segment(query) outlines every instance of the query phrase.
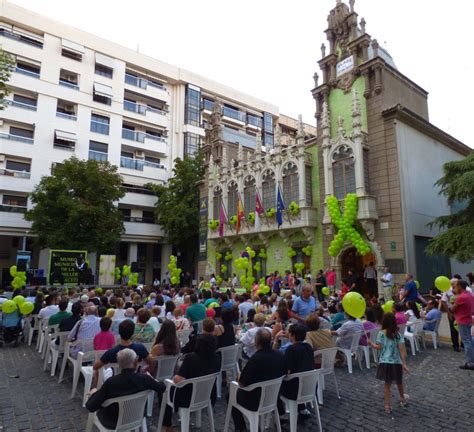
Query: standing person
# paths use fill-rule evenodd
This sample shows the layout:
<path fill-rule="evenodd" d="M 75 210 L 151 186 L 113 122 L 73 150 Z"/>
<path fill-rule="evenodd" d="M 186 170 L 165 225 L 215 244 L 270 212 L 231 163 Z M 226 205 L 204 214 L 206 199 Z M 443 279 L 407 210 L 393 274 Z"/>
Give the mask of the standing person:
<path fill-rule="evenodd" d="M 316 300 L 312 295 L 312 287 L 309 285 L 304 285 L 301 296 L 296 298 L 293 304 L 292 311 L 292 317 L 300 321 L 305 321 L 308 316 L 319 308 L 319 305 Z"/>
<path fill-rule="evenodd" d="M 349 291 L 354 291 L 359 292 L 359 289 L 358 278 L 353 269 L 349 269 L 351 270 L 348 270 L 347 284 L 349 288 Z"/>
<path fill-rule="evenodd" d="M 236 273 L 233 273 L 232 282 L 232 288 L 234 288 L 234 289 L 239 286 L 239 283 Z"/>
<path fill-rule="evenodd" d="M 467 291 L 468 283 L 463 280 L 457 280 L 454 290 L 456 297 L 454 304 L 451 309 L 455 317 L 459 330 L 459 334 L 464 345 L 466 359 L 466 363 L 459 368 L 467 370 L 474 370 L 474 346 L 473 339 L 471 335 L 472 321 L 472 316 L 474 313 L 474 297 Z"/>
<path fill-rule="evenodd" d="M 285 279 L 287 289 L 291 289 L 291 290 L 295 288 L 295 279 L 290 270 L 286 270 L 286 274 Z"/>
<path fill-rule="evenodd" d="M 381 351 L 379 359 L 379 364 L 376 375 L 376 378 L 385 382 L 384 387 L 384 406 L 386 414 L 390 414 L 392 410 L 391 405 L 391 386 L 394 382 L 398 388 L 400 399 L 400 406 L 405 407 L 409 396 L 404 393 L 403 378 L 403 371 L 409 373 L 406 363 L 406 353 L 404 337 L 399 333 L 395 317 L 392 313 L 386 313 L 383 319 L 382 328 L 378 335 L 375 343 L 369 339 L 368 341 L 369 345 L 376 349 Z"/>
<path fill-rule="evenodd" d="M 372 261 L 368 264 L 370 265 L 365 268 L 364 273 L 364 278 L 367 283 L 368 291 L 370 298 L 377 297 L 377 272 Z"/>
<path fill-rule="evenodd" d="M 385 267 L 383 271 L 383 276 L 382 274 L 381 280 L 383 287 L 383 295 L 385 302 L 392 300 L 393 294 L 393 276 L 390 272 L 388 267 Z"/>
<path fill-rule="evenodd" d="M 413 275 L 409 274 L 405 274 L 405 283 L 402 301 L 406 302 L 409 301 L 417 301 L 418 297 L 418 290 L 415 282 L 413 278 Z"/>
<path fill-rule="evenodd" d="M 456 286 L 458 279 L 453 277 L 451 280 L 451 286 L 449 290 L 443 293 L 441 300 L 447 310 L 448 319 L 449 323 L 450 333 L 453 349 L 453 350 L 460 353 L 459 336 L 458 331 L 455 326 L 455 320 L 454 315 L 452 311 L 452 307 L 455 301 L 454 296 L 454 287 Z"/>
<path fill-rule="evenodd" d="M 322 269 L 318 272 L 315 283 L 318 299 L 320 302 L 324 301 L 324 296 L 321 289 L 325 287 L 327 283 L 326 278 Z"/>
<path fill-rule="evenodd" d="M 273 279 L 272 292 L 277 293 L 275 294 L 280 295 L 281 289 L 281 282 L 282 282 L 278 271 L 275 271 Z"/>
<path fill-rule="evenodd" d="M 336 272 L 334 268 L 328 268 L 326 272 L 326 276 L 327 286 L 330 290 L 331 294 L 335 292 L 336 286 L 336 276 L 337 278 Z"/>

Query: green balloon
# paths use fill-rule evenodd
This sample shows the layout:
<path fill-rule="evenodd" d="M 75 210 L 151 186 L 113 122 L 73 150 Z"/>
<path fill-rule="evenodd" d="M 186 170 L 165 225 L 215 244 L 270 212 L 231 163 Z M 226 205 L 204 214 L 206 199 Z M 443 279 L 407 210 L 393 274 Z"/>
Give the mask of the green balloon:
<path fill-rule="evenodd" d="M 17 296 L 12 300 L 19 306 L 25 302 L 26 300 L 23 296 L 19 295 Z"/>
<path fill-rule="evenodd" d="M 382 307 L 382 308 L 386 314 L 387 313 L 392 312 L 393 307 L 394 303 L 394 301 L 392 300 L 388 300 Z"/>
<path fill-rule="evenodd" d="M 451 286 L 451 283 L 449 279 L 445 276 L 438 276 L 435 280 L 435 285 L 438 290 L 442 292 L 445 292 L 449 290 Z"/>
<path fill-rule="evenodd" d="M 366 303 L 363 297 L 359 293 L 355 292 L 348 292 L 344 297 L 342 302 L 344 310 L 347 314 L 355 318 L 360 318 L 364 315 L 366 307 Z"/>
<path fill-rule="evenodd" d="M 330 291 L 328 287 L 323 287 L 322 289 L 322 293 L 326 296 L 328 296 L 330 293 Z"/>
<path fill-rule="evenodd" d="M 26 301 L 19 306 L 19 307 L 21 314 L 26 315 L 28 315 L 32 313 L 34 309 L 34 305 L 32 302 Z"/>
<path fill-rule="evenodd" d="M 7 314 L 12 313 L 17 310 L 17 304 L 12 300 L 6 300 L 2 305 L 2 311 Z"/>

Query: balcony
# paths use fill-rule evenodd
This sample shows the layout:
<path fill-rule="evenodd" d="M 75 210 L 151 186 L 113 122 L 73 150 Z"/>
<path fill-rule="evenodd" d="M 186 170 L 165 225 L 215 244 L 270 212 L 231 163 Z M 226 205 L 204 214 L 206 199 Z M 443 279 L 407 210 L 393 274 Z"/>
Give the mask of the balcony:
<path fill-rule="evenodd" d="M 154 224 L 155 222 L 154 218 L 144 217 L 138 217 L 128 216 L 124 216 L 123 220 L 125 221 L 123 222 L 145 223 Z"/>
<path fill-rule="evenodd" d="M 164 85 L 158 82 L 126 73 L 125 76 L 125 84 L 134 88 L 134 90 L 138 89 L 143 90 L 143 94 L 154 97 L 157 99 L 167 102 L 169 102 L 170 97 L 168 92 Z"/>
<path fill-rule="evenodd" d="M 37 111 L 37 106 L 32 104 L 24 103 L 12 100 L 5 100 L 5 105 L 16 107 L 23 109 L 34 111 Z"/>
<path fill-rule="evenodd" d="M 27 207 L 19 206 L 13 206 L 4 204 L 0 204 L 0 212 L 17 213 L 26 213 L 27 211 Z"/>
<path fill-rule="evenodd" d="M 222 113 L 225 121 L 226 120 L 231 121 L 238 124 L 244 125 L 246 122 L 246 113 L 240 111 L 229 107 L 224 106 L 222 110 Z"/>
<path fill-rule="evenodd" d="M 251 115 L 247 115 L 247 126 L 250 127 L 262 129 L 262 119 L 258 117 Z"/>
<path fill-rule="evenodd" d="M 242 226 L 238 236 L 235 227 L 227 223 L 224 228 L 224 237 L 234 238 L 237 242 L 241 236 L 254 236 L 257 234 L 269 238 L 278 233 L 284 240 L 297 231 L 303 231 L 306 237 L 313 236 L 315 230 L 318 226 L 318 218 L 317 209 L 313 207 L 301 207 L 299 214 L 295 216 L 291 216 L 288 212 L 284 212 L 283 219 L 283 223 L 279 228 L 275 217 L 269 219 L 262 215 L 260 229 L 257 231 L 254 224 L 248 223 L 246 220 L 242 222 Z M 214 230 L 208 229 L 208 239 L 220 239 L 218 230 Z"/>
<path fill-rule="evenodd" d="M 35 71 L 29 70 L 20 66 L 18 66 L 15 68 L 15 72 L 28 76 L 34 78 L 39 79 L 40 77 L 40 71 Z"/>
<path fill-rule="evenodd" d="M 12 170 L 4 168 L 0 168 L 0 175 L 3 175 L 13 177 L 26 179 L 30 179 L 31 175 L 31 173 L 26 171 L 20 171 Z"/>
<path fill-rule="evenodd" d="M 130 222 L 124 221 L 125 234 L 121 237 L 128 240 L 136 239 L 137 240 L 158 240 L 164 238 L 165 234 L 161 226 L 154 223 L 146 223 Z"/>
<path fill-rule="evenodd" d="M 144 117 L 151 123 L 166 127 L 168 122 L 167 117 L 167 112 L 163 110 L 155 108 L 142 104 L 130 101 L 124 101 L 123 108 L 126 111 L 132 113 L 137 114 L 137 118 L 142 117 L 140 120 Z"/>
<path fill-rule="evenodd" d="M 0 133 L 0 138 L 3 139 L 29 144 L 34 144 L 34 139 L 21 136 L 4 133 Z"/>
<path fill-rule="evenodd" d="M 56 117 L 72 121 L 77 121 L 77 117 L 76 115 L 60 112 L 56 112 Z"/>
<path fill-rule="evenodd" d="M 132 170 L 143 171 L 145 166 L 147 167 L 159 169 L 165 169 L 164 165 L 146 161 L 147 160 L 138 159 L 134 159 L 122 156 L 121 158 L 120 165 L 123 168 L 131 169 Z"/>
<path fill-rule="evenodd" d="M 214 107 L 214 102 L 210 100 L 206 99 L 203 99 L 201 103 L 201 108 L 205 111 L 212 112 Z"/>
<path fill-rule="evenodd" d="M 166 155 L 168 154 L 168 148 L 166 139 L 163 137 L 157 136 L 143 132 L 122 128 L 122 138 L 135 143 L 140 143 L 133 146 L 142 150 L 146 150 Z"/>
<path fill-rule="evenodd" d="M 43 47 L 43 41 L 40 36 L 36 37 L 32 35 L 25 34 L 18 32 L 14 32 L 8 29 L 4 28 L 0 28 L 0 35 L 10 39 L 14 40 L 42 49 Z"/>
<path fill-rule="evenodd" d="M 58 83 L 59 85 L 67 87 L 74 90 L 79 90 L 79 85 L 76 83 L 61 79 L 59 79 Z"/>
<path fill-rule="evenodd" d="M 155 195 L 149 191 L 147 194 L 142 193 L 138 193 L 132 190 L 126 189 L 127 191 L 124 197 L 120 200 L 120 204 L 134 206 L 153 208 L 156 203 L 157 199 Z"/>
<path fill-rule="evenodd" d="M 222 139 L 227 142 L 232 143 L 238 143 L 242 144 L 242 146 L 250 148 L 256 148 L 256 137 L 236 130 L 224 127 L 222 129 Z"/>
<path fill-rule="evenodd" d="M 101 152 L 92 150 L 89 150 L 88 160 L 94 160 L 98 162 L 107 162 L 108 160 L 108 153 Z"/>

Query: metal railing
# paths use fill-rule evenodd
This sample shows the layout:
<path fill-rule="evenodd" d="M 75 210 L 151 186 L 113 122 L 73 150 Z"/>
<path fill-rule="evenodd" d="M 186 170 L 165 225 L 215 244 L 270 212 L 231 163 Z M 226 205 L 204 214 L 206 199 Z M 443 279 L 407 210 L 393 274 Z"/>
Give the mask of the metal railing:
<path fill-rule="evenodd" d="M 161 84 L 150 81 L 144 78 L 140 78 L 126 73 L 125 76 L 125 83 L 144 89 L 146 89 L 148 85 L 149 86 L 165 91 L 166 91 L 165 87 Z"/>
<path fill-rule="evenodd" d="M 146 115 L 147 111 L 154 112 L 161 115 L 167 115 L 166 111 L 141 104 L 129 101 L 124 101 L 124 102 L 123 106 L 126 111 L 134 112 L 141 115 Z"/>
<path fill-rule="evenodd" d="M 75 83 L 72 83 L 72 82 L 60 79 L 58 83 L 59 83 L 59 85 L 67 87 L 75 90 L 79 90 L 79 85 Z"/>
<path fill-rule="evenodd" d="M 76 115 L 59 112 L 56 112 L 56 116 L 60 118 L 66 119 L 68 120 L 77 121 L 77 117 Z"/>
<path fill-rule="evenodd" d="M 247 124 L 257 127 L 261 128 L 262 126 L 262 119 L 251 115 L 247 115 Z"/>
<path fill-rule="evenodd" d="M 13 206 L 5 204 L 0 204 L 0 210 L 1 212 L 20 213 L 26 213 L 27 209 L 27 207 L 25 206 Z"/>
<path fill-rule="evenodd" d="M 53 147 L 56 148 L 63 150 L 66 150 L 74 152 L 75 150 L 75 145 L 69 145 L 57 143 L 55 143 L 57 142 L 53 143 Z"/>
<path fill-rule="evenodd" d="M 37 107 L 36 105 L 24 103 L 13 100 L 5 100 L 5 104 L 8 105 L 21 108 L 23 109 L 27 109 L 33 111 L 37 111 Z"/>
<path fill-rule="evenodd" d="M 40 72 L 35 72 L 25 69 L 22 68 L 18 66 L 15 69 L 16 72 L 22 74 L 35 78 L 39 79 L 40 77 Z"/>
<path fill-rule="evenodd" d="M 15 33 L 4 28 L 0 28 L 0 36 L 2 36 L 33 46 L 43 49 L 43 42 L 38 40 L 36 40 L 25 35 L 25 36 L 18 34 Z"/>
<path fill-rule="evenodd" d="M 120 167 L 134 170 L 143 171 L 145 165 L 146 166 L 153 168 L 161 169 L 165 169 L 166 168 L 162 165 L 157 163 L 151 162 L 145 160 L 137 159 L 130 158 L 122 156 L 120 162 Z"/>
<path fill-rule="evenodd" d="M 165 138 L 145 133 L 146 132 L 139 132 L 132 130 L 124 128 L 122 130 L 122 138 L 125 139 L 138 142 L 144 143 L 146 138 L 149 139 L 163 142 L 167 142 Z"/>
<path fill-rule="evenodd" d="M 229 128 L 224 127 L 222 130 L 222 136 L 223 140 L 228 142 L 235 143 L 239 143 L 246 147 L 255 148 L 256 144 L 256 137 L 251 135 L 246 134 Z"/>
<path fill-rule="evenodd" d="M 145 217 L 140 217 L 124 216 L 123 219 L 126 222 L 145 223 L 154 224 L 155 222 L 153 218 Z"/>
<path fill-rule="evenodd" d="M 92 150 L 89 150 L 89 160 L 94 160 L 100 162 L 106 162 L 108 159 L 108 154 L 106 153 L 101 152 Z"/>
<path fill-rule="evenodd" d="M 4 175 L 9 176 L 21 178 L 28 179 L 32 176 L 30 172 L 13 170 L 12 170 L 4 168 L 0 168 L 0 175 Z"/>
<path fill-rule="evenodd" d="M 34 144 L 34 139 L 32 138 L 23 137 L 21 136 L 4 133 L 0 133 L 0 138 L 7 139 L 13 141 L 21 142 L 29 144 Z"/>
<path fill-rule="evenodd" d="M 229 107 L 224 106 L 222 112 L 224 116 L 240 121 L 244 123 L 246 122 L 246 113 L 240 111 Z"/>

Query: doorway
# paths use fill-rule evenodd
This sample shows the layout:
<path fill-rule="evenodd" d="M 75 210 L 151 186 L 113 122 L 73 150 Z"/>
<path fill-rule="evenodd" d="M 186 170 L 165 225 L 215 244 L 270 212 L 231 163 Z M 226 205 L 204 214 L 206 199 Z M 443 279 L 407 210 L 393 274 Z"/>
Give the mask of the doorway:
<path fill-rule="evenodd" d="M 352 270 L 357 277 L 358 281 L 357 285 L 359 286 L 361 294 L 367 297 L 368 295 L 368 289 L 367 284 L 364 279 L 364 270 L 372 261 L 376 267 L 377 265 L 376 259 L 373 253 L 371 252 L 364 256 L 360 255 L 357 251 L 355 247 L 352 247 L 347 249 L 342 252 L 340 260 L 341 268 L 341 278 L 344 279 L 348 277 L 348 271 Z"/>

